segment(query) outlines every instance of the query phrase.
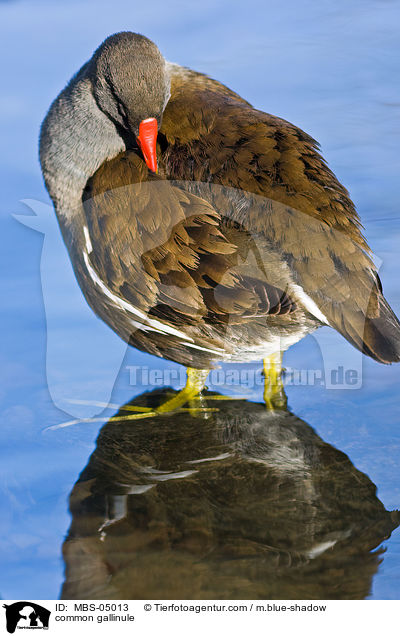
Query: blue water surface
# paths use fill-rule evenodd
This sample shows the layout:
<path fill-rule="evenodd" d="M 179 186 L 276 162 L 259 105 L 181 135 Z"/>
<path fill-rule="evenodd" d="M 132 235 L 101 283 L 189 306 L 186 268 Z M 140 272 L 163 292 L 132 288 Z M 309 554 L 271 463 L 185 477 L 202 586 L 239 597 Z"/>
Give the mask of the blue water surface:
<path fill-rule="evenodd" d="M 102 415 L 102 407 L 87 402 L 123 404 L 148 387 L 133 383 L 129 366 L 179 370 L 178 366 L 127 348 L 87 307 L 73 278 L 68 259 L 52 220 L 36 202 L 51 205 L 43 184 L 37 157 L 38 131 L 51 100 L 106 36 L 121 29 L 139 31 L 155 41 L 167 59 L 210 74 L 241 94 L 256 107 L 288 119 L 318 139 L 331 168 L 349 190 L 362 218 L 367 238 L 377 256 L 386 296 L 395 311 L 400 314 L 399 257 L 400 222 L 398 180 L 400 169 L 400 99 L 398 81 L 400 3 L 389 0 L 339 0 L 335 2 L 306 0 L 229 2 L 225 0 L 206 0 L 200 3 L 164 2 L 136 3 L 126 0 L 76 0 L 61 2 L 20 0 L 0 3 L 0 41 L 3 91 L 0 97 L 1 182 L 1 313 L 0 452 L 0 595 L 7 599 L 57 599 L 64 574 L 60 548 L 69 525 L 68 496 L 93 449 L 101 421 L 47 430 L 74 417 Z M 321 438 L 346 453 L 358 470 L 365 472 L 377 487 L 379 498 L 389 511 L 400 507 L 399 461 L 400 447 L 398 395 L 400 365 L 386 367 L 364 358 L 361 388 L 326 389 L 320 386 L 287 386 L 291 411 L 315 428 Z M 400 530 L 396 530 L 385 544 L 386 554 L 373 580 L 369 599 L 398 599 L 400 594 Z M 284 358 L 287 368 L 312 369 L 322 366 L 319 340 L 310 336 L 290 349 Z M 340 357 L 352 356 L 357 369 L 361 361 L 339 334 L 332 333 L 331 345 Z M 250 400 L 261 400 L 262 388 L 258 385 L 245 393 Z M 31 215 L 34 208 L 38 217 L 21 223 L 12 215 Z M 70 402 L 75 397 L 87 405 Z"/>

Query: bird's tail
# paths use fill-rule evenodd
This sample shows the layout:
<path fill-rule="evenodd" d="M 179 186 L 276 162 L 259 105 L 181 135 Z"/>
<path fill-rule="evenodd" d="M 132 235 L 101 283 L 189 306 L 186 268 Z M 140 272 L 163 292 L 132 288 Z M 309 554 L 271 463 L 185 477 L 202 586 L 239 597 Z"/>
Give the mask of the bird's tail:
<path fill-rule="evenodd" d="M 400 322 L 384 297 L 380 292 L 378 300 L 379 311 L 375 313 L 371 316 L 367 310 L 366 315 L 361 312 L 353 313 L 350 315 L 345 312 L 341 317 L 341 321 L 337 321 L 334 325 L 345 338 L 358 349 L 375 360 L 381 363 L 388 364 L 400 361 Z"/>
<path fill-rule="evenodd" d="M 380 313 L 378 317 L 365 319 L 363 339 L 363 351 L 368 355 L 379 362 L 387 364 L 400 361 L 400 322 L 385 299 L 382 294 L 380 301 Z"/>

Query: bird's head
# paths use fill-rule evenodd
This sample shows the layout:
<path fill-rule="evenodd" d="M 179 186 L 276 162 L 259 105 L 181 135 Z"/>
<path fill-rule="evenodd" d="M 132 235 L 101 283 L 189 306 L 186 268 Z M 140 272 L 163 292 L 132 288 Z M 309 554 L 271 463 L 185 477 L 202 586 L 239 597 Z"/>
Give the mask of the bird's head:
<path fill-rule="evenodd" d="M 150 170 L 157 172 L 156 145 L 157 133 L 162 121 L 162 116 L 170 95 L 170 83 L 165 61 L 157 46 L 150 40 L 142 35 L 130 32 L 122 32 L 109 37 L 102 43 L 93 56 L 92 77 L 94 96 L 99 107 L 114 123 L 129 145 L 137 143 Z"/>

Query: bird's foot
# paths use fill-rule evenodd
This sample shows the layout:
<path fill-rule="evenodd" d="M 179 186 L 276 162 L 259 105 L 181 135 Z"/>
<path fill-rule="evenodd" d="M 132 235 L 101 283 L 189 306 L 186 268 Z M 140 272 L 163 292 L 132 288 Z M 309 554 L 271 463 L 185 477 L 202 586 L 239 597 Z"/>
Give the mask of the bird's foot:
<path fill-rule="evenodd" d="M 200 394 L 205 385 L 209 370 L 200 370 L 191 368 L 187 368 L 187 378 L 185 387 L 179 391 L 172 397 L 166 400 L 159 406 L 155 408 L 130 406 L 131 407 L 124 407 L 124 410 L 140 411 L 134 414 L 112 418 L 108 421 L 135 420 L 171 413 L 178 410 L 192 413 L 197 416 L 201 413 L 207 413 L 219 410 L 215 408 L 207 408 L 203 406 L 204 402 Z"/>
<path fill-rule="evenodd" d="M 266 407 L 269 411 L 286 410 L 287 408 L 287 400 L 282 379 L 282 354 L 280 352 L 267 357 L 263 361 L 264 387 L 264 393 L 263 395 Z"/>
<path fill-rule="evenodd" d="M 207 409 L 202 406 L 202 399 L 200 394 L 205 385 L 209 370 L 200 370 L 191 368 L 187 368 L 187 378 L 185 387 L 181 390 L 173 397 L 167 400 L 154 410 L 156 414 L 162 414 L 169 413 L 178 409 L 182 409 L 188 403 L 189 407 L 183 410 L 196 412 L 196 416 L 200 411 L 204 412 L 216 409 Z"/>
<path fill-rule="evenodd" d="M 205 385 L 209 370 L 200 370 L 191 368 L 187 368 L 187 378 L 185 387 L 179 391 L 172 397 L 163 402 L 161 405 L 155 408 L 137 407 L 129 407 L 133 410 L 140 411 L 140 412 L 127 416 L 112 418 L 109 421 L 115 421 L 123 419 L 136 420 L 174 412 L 178 410 L 192 413 L 197 416 L 201 413 L 205 414 L 219 410 L 215 408 L 207 408 L 203 406 L 204 402 L 200 394 Z"/>

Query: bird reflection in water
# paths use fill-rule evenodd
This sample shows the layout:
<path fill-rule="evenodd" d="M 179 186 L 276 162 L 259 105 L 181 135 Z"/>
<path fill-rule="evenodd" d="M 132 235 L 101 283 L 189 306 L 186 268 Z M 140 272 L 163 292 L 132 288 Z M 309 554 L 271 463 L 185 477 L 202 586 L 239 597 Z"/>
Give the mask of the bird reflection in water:
<path fill-rule="evenodd" d="M 367 476 L 356 469 L 345 454 L 324 442 L 310 426 L 287 410 L 267 411 L 264 405 L 237 399 L 215 401 L 214 393 L 204 392 L 203 411 L 185 410 L 132 422 L 117 419 L 126 415 L 126 406 L 100 431 L 96 448 L 70 495 L 72 522 L 63 549 L 66 574 L 61 596 L 66 599 L 363 599 L 369 594 L 372 578 L 378 568 L 383 550 L 380 545 L 400 523 L 400 512 L 387 512 L 376 495 L 376 487 Z M 164 389 L 146 393 L 132 401 L 130 405 L 155 407 L 172 393 Z"/>

